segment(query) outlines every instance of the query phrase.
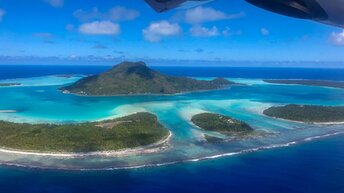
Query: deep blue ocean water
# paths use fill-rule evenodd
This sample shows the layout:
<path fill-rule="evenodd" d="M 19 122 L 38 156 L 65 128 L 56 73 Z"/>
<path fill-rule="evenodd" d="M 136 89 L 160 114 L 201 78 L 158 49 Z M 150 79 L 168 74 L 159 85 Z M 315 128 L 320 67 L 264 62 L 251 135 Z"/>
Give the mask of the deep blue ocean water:
<path fill-rule="evenodd" d="M 338 135 L 288 147 L 261 151 L 217 159 L 158 167 L 124 170 L 100 171 L 68 171 L 46 170 L 0 166 L 0 193 L 23 192 L 27 193 L 54 192 L 64 193 L 77 192 L 89 192 L 93 193 L 114 192 L 169 192 L 174 193 L 189 192 L 227 192 L 300 193 L 344 193 L 344 135 Z M 202 77 L 212 77 L 219 76 L 237 78 L 292 78 L 338 80 L 344 80 L 344 69 L 307 69 L 257 68 L 226 68 L 164 67 L 153 67 L 158 70 L 169 74 Z M 94 74 L 105 70 L 110 67 L 81 66 L 75 67 L 59 66 L 0 66 L 0 79 L 17 78 L 58 74 Z"/>
<path fill-rule="evenodd" d="M 171 67 L 153 66 L 152 68 L 157 70 L 166 74 L 181 76 L 200 77 L 220 77 L 243 78 L 252 78 L 281 79 L 306 79 L 329 80 L 344 80 L 344 68 L 340 69 L 312 68 L 271 68 L 253 67 L 255 68 L 247 67 Z M 84 75 L 100 73 L 111 68 L 110 66 L 53 66 L 23 65 L 24 66 L 4 65 L 0 65 L 0 79 L 25 78 L 30 77 L 63 74 L 86 74 Z"/>

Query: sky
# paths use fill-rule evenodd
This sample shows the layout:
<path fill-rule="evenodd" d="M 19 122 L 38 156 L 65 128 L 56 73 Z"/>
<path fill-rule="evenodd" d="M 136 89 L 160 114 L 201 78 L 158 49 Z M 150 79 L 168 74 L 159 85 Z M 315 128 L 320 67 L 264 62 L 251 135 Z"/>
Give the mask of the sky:
<path fill-rule="evenodd" d="M 344 66 L 344 30 L 340 28 L 321 24 L 314 22 L 290 18 L 256 8 L 242 0 L 216 0 L 211 3 L 190 9 L 180 9 L 169 11 L 165 13 L 157 13 L 153 10 L 142 0 L 0 0 L 0 64 L 90 64 L 109 65 L 119 61 L 128 60 L 134 61 L 141 60 L 150 62 L 157 65 L 190 65 L 202 63 L 212 65 L 230 65 L 236 63 L 256 64 L 268 61 L 277 65 L 281 65 L 292 62 L 310 62 L 320 66 L 325 66 L 333 62 L 337 65 Z"/>

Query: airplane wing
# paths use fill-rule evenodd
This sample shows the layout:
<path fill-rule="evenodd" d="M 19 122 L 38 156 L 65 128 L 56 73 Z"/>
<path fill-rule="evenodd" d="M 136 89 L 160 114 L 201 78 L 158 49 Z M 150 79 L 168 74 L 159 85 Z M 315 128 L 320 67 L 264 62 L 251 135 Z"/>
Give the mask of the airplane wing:
<path fill-rule="evenodd" d="M 257 7 L 279 14 L 295 18 L 312 20 L 318 22 L 336 26 L 343 27 L 344 29 L 344 0 L 244 0 L 247 2 Z M 145 0 L 150 6 L 158 12 L 162 12 L 181 7 L 186 8 L 197 6 L 202 5 L 200 4 L 208 3 L 215 0 Z"/>
<path fill-rule="evenodd" d="M 158 12 L 162 12 L 177 8 L 189 8 L 198 6 L 203 4 L 208 3 L 215 0 L 145 0 L 154 10 Z"/>

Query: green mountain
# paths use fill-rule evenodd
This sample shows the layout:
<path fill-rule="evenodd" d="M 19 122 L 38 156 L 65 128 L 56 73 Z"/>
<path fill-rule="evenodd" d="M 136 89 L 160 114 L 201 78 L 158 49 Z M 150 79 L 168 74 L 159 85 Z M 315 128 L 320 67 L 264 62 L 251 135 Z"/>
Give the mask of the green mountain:
<path fill-rule="evenodd" d="M 141 94 L 171 94 L 196 91 L 219 89 L 233 84 L 235 84 L 222 78 L 218 78 L 210 81 L 201 80 L 197 80 L 185 77 L 179 77 L 164 75 L 147 67 L 144 62 L 124 62 L 115 66 L 110 70 L 100 74 L 84 78 L 71 85 L 61 88 L 66 93 L 71 93 L 83 95 L 102 96 L 120 95 Z"/>

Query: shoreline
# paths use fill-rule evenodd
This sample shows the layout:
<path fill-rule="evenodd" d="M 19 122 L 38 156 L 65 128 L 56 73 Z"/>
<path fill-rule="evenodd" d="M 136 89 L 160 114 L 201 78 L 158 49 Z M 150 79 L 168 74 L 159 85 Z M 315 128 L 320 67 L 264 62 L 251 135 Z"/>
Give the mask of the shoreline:
<path fill-rule="evenodd" d="M 254 148 L 244 149 L 244 150 L 225 153 L 206 156 L 197 158 L 192 158 L 183 160 L 166 162 L 151 164 L 151 163 L 140 165 L 136 165 L 119 167 L 97 168 L 63 168 L 46 166 L 38 166 L 21 164 L 9 163 L 10 162 L 4 163 L 0 162 L 0 166 L 3 165 L 13 167 L 17 167 L 37 169 L 47 170 L 48 169 L 56 170 L 73 171 L 94 171 L 117 170 L 125 170 L 145 168 L 154 167 L 166 166 L 171 165 L 183 163 L 192 163 L 209 160 L 216 159 L 220 159 L 226 157 L 237 156 L 242 154 L 246 154 L 260 151 L 264 151 L 279 148 L 287 148 L 291 146 L 294 146 L 301 143 L 307 143 L 311 141 L 330 137 L 339 135 L 343 135 L 344 133 L 343 131 L 337 131 L 337 132 L 309 137 L 300 140 L 296 140 L 284 143 L 280 143 L 256 147 Z"/>
<path fill-rule="evenodd" d="M 162 139 L 152 144 L 144 146 L 140 146 L 132 148 L 129 148 L 118 150 L 100 151 L 84 153 L 60 152 L 41 152 L 29 151 L 25 151 L 3 147 L 0 147 L 0 153 L 18 154 L 23 155 L 44 156 L 53 157 L 74 158 L 78 157 L 99 156 L 116 157 L 120 157 L 138 154 L 146 154 L 157 153 L 166 149 L 170 146 L 167 144 L 173 135 L 171 131 L 169 131 L 169 135 L 168 135 Z"/>
<path fill-rule="evenodd" d="M 262 109 L 257 113 L 264 117 L 275 119 L 275 120 L 286 121 L 294 123 L 304 124 L 313 125 L 343 125 L 344 123 L 344 121 L 338 121 L 322 122 L 308 122 L 293 120 L 281 118 L 273 116 L 266 115 L 264 112 L 266 110 L 270 108 L 276 106 L 272 104 L 269 108 L 263 109 Z M 282 105 L 275 105 L 279 107 L 284 106 Z"/>
<path fill-rule="evenodd" d="M 190 91 L 167 94 L 151 93 L 145 93 L 129 94 L 125 94 L 107 95 L 91 95 L 76 93 L 71 92 L 67 90 L 61 90 L 59 87 L 58 90 L 62 93 L 67 95 L 71 95 L 83 97 L 105 97 L 103 98 L 110 97 L 131 97 L 150 96 L 176 96 L 188 94 L 197 93 L 203 93 L 207 92 L 216 91 L 228 90 L 232 88 L 234 86 L 243 86 L 245 85 L 241 84 L 237 83 L 239 84 L 234 84 L 215 89 L 201 90 Z"/>
<path fill-rule="evenodd" d="M 0 113 L 16 113 L 18 111 L 14 110 L 0 110 Z"/>
<path fill-rule="evenodd" d="M 292 120 L 286 119 L 275 117 L 270 116 L 266 115 L 263 112 L 262 115 L 266 117 L 271 118 L 278 120 L 291 122 L 303 124 L 314 125 L 340 125 L 344 124 L 344 121 L 334 122 L 307 122 Z"/>
<path fill-rule="evenodd" d="M 262 79 L 262 81 L 269 84 L 282 85 L 300 86 L 316 87 L 332 89 L 344 89 L 344 87 L 339 86 L 321 85 L 310 84 L 300 83 L 292 83 L 272 82 L 268 82 L 271 81 L 308 81 L 325 82 L 342 83 L 344 84 L 344 81 L 328 80 L 324 80 L 314 79 L 316 80 L 310 79 Z"/>

